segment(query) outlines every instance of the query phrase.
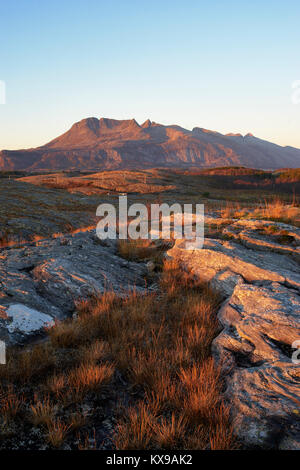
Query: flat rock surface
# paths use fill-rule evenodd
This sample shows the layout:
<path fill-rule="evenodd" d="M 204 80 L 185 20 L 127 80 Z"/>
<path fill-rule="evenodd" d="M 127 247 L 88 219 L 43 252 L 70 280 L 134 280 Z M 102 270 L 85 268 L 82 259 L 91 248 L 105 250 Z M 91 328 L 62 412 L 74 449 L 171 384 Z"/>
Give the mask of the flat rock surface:
<path fill-rule="evenodd" d="M 84 299 L 93 294 L 100 294 L 107 290 L 113 290 L 121 295 L 133 289 L 142 291 L 145 287 L 145 277 L 147 270 L 144 264 L 129 262 L 116 255 L 116 250 L 112 242 L 105 246 L 99 243 L 94 231 L 90 231 L 23 245 L 19 248 L 5 249 L 0 250 L 0 339 L 10 342 L 19 342 L 20 334 L 16 335 L 15 324 L 17 318 L 12 319 L 9 314 L 18 303 L 18 332 L 23 328 L 23 335 L 33 334 L 33 330 L 27 329 L 28 308 L 40 315 L 45 315 L 51 319 L 57 318 L 62 319 L 74 312 L 76 300 Z M 21 305 L 24 306 L 22 315 L 20 312 Z"/>
<path fill-rule="evenodd" d="M 288 448 L 288 437 L 293 440 L 297 440 L 300 449 L 300 423 L 299 416 L 300 366 L 292 362 L 292 343 L 300 337 L 300 296 L 277 283 L 273 283 L 267 287 L 259 287 L 246 284 L 236 285 L 232 295 L 220 310 L 218 317 L 224 329 L 214 342 L 213 352 L 228 374 L 226 395 L 232 404 L 233 416 L 233 424 L 239 435 L 248 445 Z M 284 436 L 286 444 L 281 442 Z"/>
<path fill-rule="evenodd" d="M 233 241 L 205 238 L 203 249 L 197 250 L 185 250 L 185 241 L 177 240 L 174 247 L 168 253 L 169 256 L 179 259 L 188 270 L 201 277 L 203 280 L 212 282 L 212 285 L 219 290 L 225 295 L 230 295 L 236 283 L 242 280 L 249 282 L 258 282 L 265 283 L 274 281 L 282 283 L 294 288 L 300 290 L 300 267 L 296 260 L 289 256 L 273 252 L 267 249 L 264 251 L 258 251 L 245 247 L 237 242 Z M 221 275 L 225 275 L 228 281 L 220 280 Z"/>
<path fill-rule="evenodd" d="M 295 242 L 291 247 L 290 252 L 278 249 L 270 245 L 262 227 L 267 221 L 239 221 L 228 226 L 228 232 L 235 233 L 234 240 L 214 239 L 206 238 L 203 249 L 191 251 L 185 249 L 185 241 L 177 240 L 174 247 L 167 254 L 177 260 L 190 272 L 201 279 L 208 281 L 223 295 L 224 301 L 218 315 L 223 330 L 213 343 L 213 354 L 222 367 L 225 375 L 226 385 L 226 395 L 231 405 L 234 428 L 237 435 L 244 445 L 251 447 L 290 449 L 300 449 L 300 366 L 295 359 L 296 348 L 292 344 L 300 338 L 300 267 L 294 250 L 298 249 L 299 229 L 278 224 L 277 231 L 285 230 L 284 235 L 291 236 Z M 258 229 L 263 242 L 256 251 L 256 243 L 244 243 L 243 237 L 255 238 Z"/>
<path fill-rule="evenodd" d="M 223 229 L 223 233 L 228 235 L 236 239 L 249 248 L 250 248 L 260 251 L 269 251 L 282 254 L 290 254 L 296 261 L 300 262 L 300 229 L 299 229 L 287 224 L 269 221 L 253 220 L 247 220 L 238 220 L 227 226 Z"/>
<path fill-rule="evenodd" d="M 44 314 L 33 309 L 29 308 L 24 305 L 20 304 L 11 304 L 6 311 L 8 318 L 12 320 L 8 326 L 8 330 L 11 334 L 16 331 L 21 331 L 25 334 L 37 331 L 44 326 L 49 326 L 54 324 L 53 318 L 49 315 Z"/>

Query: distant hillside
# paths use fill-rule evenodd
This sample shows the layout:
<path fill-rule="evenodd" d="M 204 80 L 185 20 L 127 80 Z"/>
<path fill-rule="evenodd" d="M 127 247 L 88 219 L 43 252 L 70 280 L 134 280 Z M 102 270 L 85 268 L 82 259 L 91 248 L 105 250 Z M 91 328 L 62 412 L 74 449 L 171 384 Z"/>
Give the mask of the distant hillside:
<path fill-rule="evenodd" d="M 160 167 L 193 168 L 242 165 L 248 167 L 262 169 L 295 168 L 300 167 L 300 150 L 292 147 L 283 147 L 255 137 L 250 134 L 243 136 L 239 134 L 229 134 L 225 135 L 197 127 L 190 131 L 175 125 L 166 126 L 148 121 L 141 125 L 134 120 L 116 120 L 104 118 L 98 119 L 93 117 L 85 119 L 74 124 L 70 130 L 43 146 L 33 149 L 9 151 L 4 149 L 0 153 L 0 170 L 19 170 L 34 171 L 38 170 L 87 169 L 107 170 L 112 169 L 138 169 Z"/>

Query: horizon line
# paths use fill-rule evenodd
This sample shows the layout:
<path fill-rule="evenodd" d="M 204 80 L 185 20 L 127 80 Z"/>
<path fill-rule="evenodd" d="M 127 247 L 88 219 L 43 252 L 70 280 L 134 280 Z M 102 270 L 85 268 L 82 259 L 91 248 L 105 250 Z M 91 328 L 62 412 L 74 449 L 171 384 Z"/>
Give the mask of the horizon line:
<path fill-rule="evenodd" d="M 179 124 L 163 124 L 159 122 L 152 120 L 149 118 L 140 124 L 136 119 L 137 118 L 120 119 L 104 117 L 89 116 L 76 121 L 68 127 L 68 128 L 49 140 L 44 144 L 28 147 L 15 148 L 11 149 L 7 148 L 1 148 L 0 152 L 5 151 L 9 152 L 14 151 L 29 150 L 36 149 L 47 146 L 50 143 L 61 136 L 70 131 L 73 126 L 81 122 L 85 121 L 89 119 L 97 119 L 98 121 L 105 120 L 115 121 L 122 122 L 130 122 L 134 121 L 140 128 L 143 128 L 143 125 L 149 122 L 158 126 L 167 127 L 176 127 L 188 132 L 192 132 L 197 129 L 205 131 L 212 134 L 216 134 L 225 137 L 253 137 L 260 140 L 276 145 L 283 148 L 292 148 L 300 151 L 300 147 L 295 147 L 291 145 L 282 145 L 262 137 L 259 137 L 250 132 L 243 134 L 240 132 L 232 132 L 224 133 L 204 127 L 194 126 L 192 129 L 184 127 Z"/>

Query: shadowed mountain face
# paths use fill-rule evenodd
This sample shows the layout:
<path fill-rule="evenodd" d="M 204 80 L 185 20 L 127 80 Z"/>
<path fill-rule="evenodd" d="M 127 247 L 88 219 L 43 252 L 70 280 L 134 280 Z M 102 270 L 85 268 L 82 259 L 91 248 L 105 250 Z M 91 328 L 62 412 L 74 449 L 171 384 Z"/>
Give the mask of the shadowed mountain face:
<path fill-rule="evenodd" d="M 98 119 L 93 117 L 85 119 L 74 124 L 67 132 L 43 146 L 34 149 L 10 151 L 4 150 L 0 152 L 0 170 L 24 170 L 28 171 L 41 170 L 76 169 L 129 169 L 163 167 L 206 167 L 239 165 L 255 168 L 269 169 L 287 167 L 295 168 L 300 167 L 300 149 L 289 147 L 282 147 L 257 138 L 250 134 L 243 136 L 239 134 L 231 134 L 223 135 L 219 133 L 200 128 L 194 128 L 192 132 L 175 125 L 164 126 L 147 120 L 144 124 L 140 125 L 134 120 L 117 120 L 104 118 Z"/>

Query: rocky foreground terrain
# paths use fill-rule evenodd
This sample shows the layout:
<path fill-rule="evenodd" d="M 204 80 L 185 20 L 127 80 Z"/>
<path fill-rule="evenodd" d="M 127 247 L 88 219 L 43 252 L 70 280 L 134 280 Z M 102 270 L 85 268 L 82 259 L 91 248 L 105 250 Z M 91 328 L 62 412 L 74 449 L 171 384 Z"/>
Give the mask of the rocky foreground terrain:
<path fill-rule="evenodd" d="M 210 282 L 213 288 L 221 294 L 223 301 L 218 316 L 222 329 L 213 342 L 213 355 L 222 368 L 226 382 L 225 396 L 230 404 L 235 433 L 245 447 L 300 449 L 299 391 L 300 379 L 300 364 L 292 363 L 293 343 L 300 338 L 300 229 L 282 223 L 260 220 L 226 220 L 212 215 L 205 220 L 208 226 L 218 227 L 214 234 L 206 237 L 203 250 L 186 251 L 184 241 L 178 240 L 165 256 L 178 260 L 186 271 L 203 280 Z M 65 235 L 0 250 L 0 336 L 9 344 L 21 344 L 42 335 L 45 327 L 51 327 L 55 320 L 70 317 L 76 309 L 76 301 L 87 298 L 92 294 L 101 295 L 105 290 L 112 289 L 121 295 L 134 289 L 141 291 L 149 287 L 144 280 L 153 266 L 142 262 L 131 262 L 119 257 L 114 242 L 100 243 L 92 229 L 87 232 Z"/>
<path fill-rule="evenodd" d="M 115 243 L 108 243 L 103 247 L 94 230 L 25 244 L 17 248 L 0 250 L 0 299 L 1 325 L 0 336 L 9 344 L 23 343 L 28 337 L 42 332 L 45 327 L 51 325 L 54 319 L 62 319 L 74 313 L 76 301 L 87 298 L 93 294 L 100 295 L 107 290 L 112 290 L 122 295 L 129 291 L 144 289 L 147 270 L 144 265 L 127 261 L 117 256 Z"/>
<path fill-rule="evenodd" d="M 292 363 L 292 344 L 300 338 L 300 230 L 288 225 L 268 221 L 248 220 L 235 220 L 220 231 L 220 239 L 206 239 L 202 250 L 194 252 L 186 251 L 184 242 L 178 241 L 168 255 L 180 260 L 186 269 L 197 277 L 210 281 L 213 287 L 222 293 L 224 300 L 218 315 L 223 330 L 213 343 L 213 352 L 216 359 L 221 364 L 226 377 L 226 397 L 232 404 L 233 423 L 236 434 L 248 445 L 286 449 L 300 449 L 300 422 L 299 418 L 300 364 Z M 283 229 L 286 239 L 284 245 L 279 242 L 275 232 L 282 233 Z M 271 236 L 266 236 L 266 230 L 272 226 Z M 209 222 L 216 223 L 212 218 Z"/>

